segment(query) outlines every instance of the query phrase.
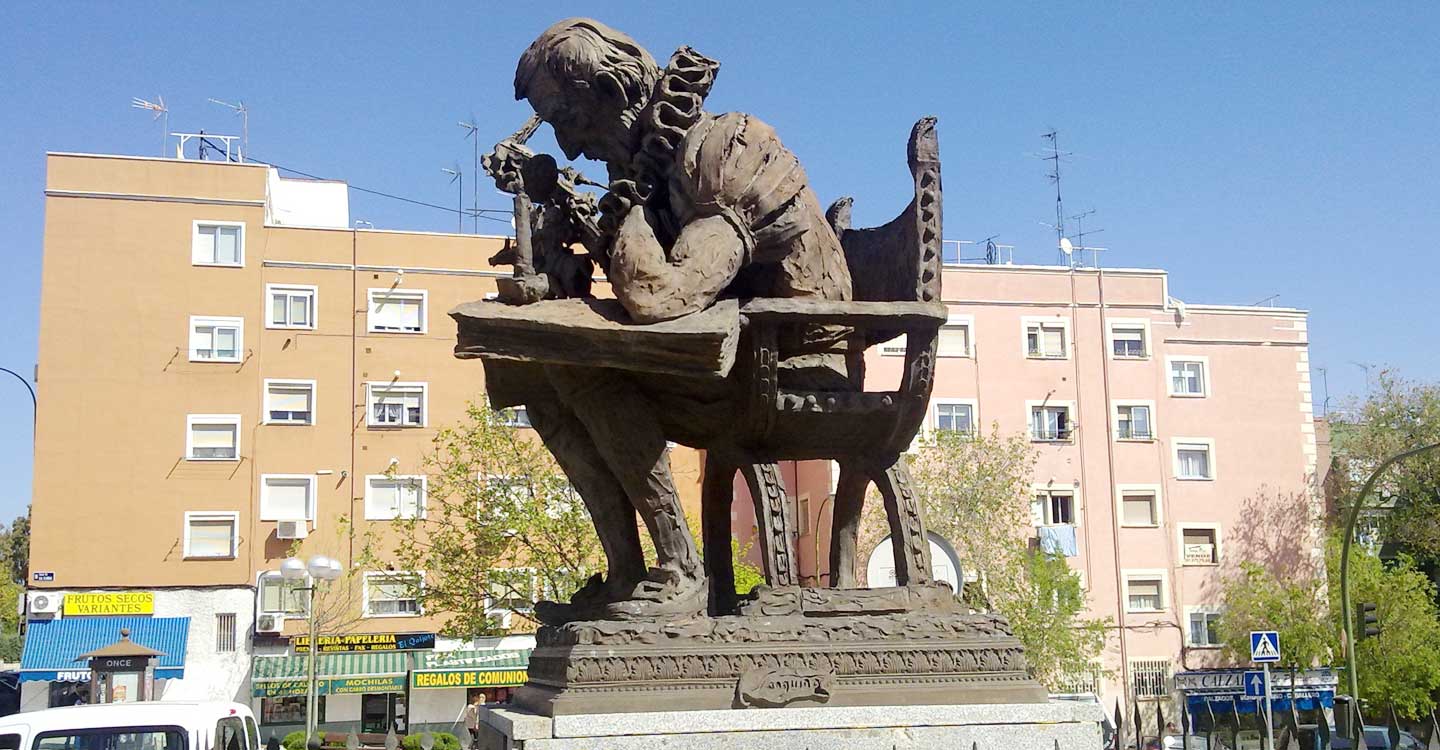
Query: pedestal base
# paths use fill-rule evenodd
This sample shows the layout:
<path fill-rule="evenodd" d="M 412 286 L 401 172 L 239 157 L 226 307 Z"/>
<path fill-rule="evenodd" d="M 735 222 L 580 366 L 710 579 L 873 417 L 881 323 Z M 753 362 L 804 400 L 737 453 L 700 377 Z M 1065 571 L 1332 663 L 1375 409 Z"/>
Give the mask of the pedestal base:
<path fill-rule="evenodd" d="M 681 748 L 685 750 L 732 750 L 743 748 L 826 750 L 971 750 L 1093 750 L 1101 746 L 1103 710 L 1099 705 L 1057 701 L 1048 703 L 1015 704 L 791 708 L 776 710 L 735 710 L 629 713 L 546 717 L 518 710 L 490 709 L 481 717 L 488 730 L 485 750 L 653 750 Z"/>

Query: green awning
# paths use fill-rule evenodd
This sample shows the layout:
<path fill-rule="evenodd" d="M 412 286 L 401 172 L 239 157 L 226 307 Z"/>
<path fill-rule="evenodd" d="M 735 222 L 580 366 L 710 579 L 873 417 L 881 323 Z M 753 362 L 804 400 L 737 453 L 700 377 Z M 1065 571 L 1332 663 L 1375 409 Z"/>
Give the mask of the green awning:
<path fill-rule="evenodd" d="M 479 670 L 483 671 L 525 669 L 528 665 L 531 649 L 495 649 L 491 650 L 434 652 L 421 653 L 416 669 L 423 670 Z"/>
<path fill-rule="evenodd" d="M 528 663 L 531 653 L 531 649 L 494 649 L 474 651 L 430 652 L 422 655 L 416 668 L 411 674 L 410 685 L 412 689 L 513 687 L 525 684 L 528 679 Z"/>
<path fill-rule="evenodd" d="M 406 652 L 319 654 L 317 658 L 316 678 L 342 678 L 388 676 L 405 676 L 410 667 L 407 651 Z M 307 677 L 307 655 L 295 656 L 257 656 L 253 659 L 252 678 L 254 682 L 302 679 Z"/>

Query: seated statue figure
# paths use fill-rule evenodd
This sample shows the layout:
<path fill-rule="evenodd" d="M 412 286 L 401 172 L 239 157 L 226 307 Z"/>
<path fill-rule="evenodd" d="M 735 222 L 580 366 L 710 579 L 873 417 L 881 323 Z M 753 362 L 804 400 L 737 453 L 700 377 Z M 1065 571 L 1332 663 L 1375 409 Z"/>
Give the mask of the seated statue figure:
<path fill-rule="evenodd" d="M 721 298 L 778 297 L 841 301 L 851 299 L 852 286 L 843 251 L 799 163 L 770 126 L 745 113 L 711 114 L 702 109 L 719 64 L 686 47 L 678 50 L 664 70 L 631 37 L 590 19 L 567 19 L 550 27 L 524 51 L 516 71 L 515 90 L 553 130 L 558 145 L 569 160 L 583 156 L 606 164 L 609 181 L 590 254 L 604 269 L 615 296 L 635 323 L 663 321 L 703 310 Z M 707 584 L 696 545 L 686 525 L 669 468 L 666 439 L 701 448 L 733 420 L 740 391 L 733 379 L 713 382 L 608 368 L 544 365 L 547 398 L 534 397 L 535 383 L 524 384 L 530 394 L 507 396 L 505 382 L 492 376 L 488 387 L 496 407 L 524 402 L 537 431 L 588 506 L 607 555 L 606 575 L 594 577 L 565 605 L 544 602 L 538 613 L 546 620 L 694 617 L 707 609 Z M 846 327 L 798 324 L 782 331 L 778 345 L 780 382 L 813 390 L 851 389 L 845 361 L 854 333 Z M 638 512 L 654 542 L 658 565 L 645 569 L 634 513 Z"/>

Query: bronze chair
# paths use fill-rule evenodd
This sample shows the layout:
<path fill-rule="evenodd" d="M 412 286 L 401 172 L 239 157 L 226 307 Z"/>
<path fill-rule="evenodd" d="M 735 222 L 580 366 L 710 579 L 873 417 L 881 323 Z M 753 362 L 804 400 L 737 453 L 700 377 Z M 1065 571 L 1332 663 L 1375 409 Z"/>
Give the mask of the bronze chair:
<path fill-rule="evenodd" d="M 842 243 L 853 282 L 854 301 L 842 302 L 766 298 L 743 304 L 739 370 L 749 392 L 734 443 L 708 449 L 702 493 L 702 534 L 714 613 L 729 613 L 735 606 L 730 513 L 735 472 L 742 472 L 756 506 L 757 527 L 767 582 L 773 588 L 798 586 L 792 530 L 796 527 L 777 464 L 781 460 L 835 460 L 841 469 L 834 501 L 830 562 L 833 588 L 855 587 L 856 543 L 866 490 L 873 481 L 883 496 L 895 553 L 897 585 L 930 584 L 929 543 L 903 455 L 928 413 L 939 328 L 948 320 L 941 298 L 941 181 L 934 118 L 924 118 L 913 127 L 908 146 L 908 164 L 914 180 L 915 198 L 900 216 L 880 228 L 849 229 L 850 198 L 836 202 L 826 214 Z M 788 389 L 779 385 L 777 341 L 782 328 L 799 324 L 844 326 L 855 329 L 857 344 L 846 358 L 853 390 L 805 391 Z M 904 369 L 899 388 L 888 392 L 864 392 L 864 348 L 906 335 Z"/>

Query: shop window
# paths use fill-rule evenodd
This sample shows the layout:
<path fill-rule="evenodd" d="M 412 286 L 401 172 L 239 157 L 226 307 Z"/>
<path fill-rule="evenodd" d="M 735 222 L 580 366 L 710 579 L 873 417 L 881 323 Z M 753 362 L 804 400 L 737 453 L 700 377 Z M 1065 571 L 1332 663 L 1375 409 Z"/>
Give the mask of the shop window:
<path fill-rule="evenodd" d="M 296 286 L 266 285 L 268 304 L 267 327 L 279 329 L 314 329 L 316 325 L 316 300 L 318 292 L 315 286 Z"/>
<path fill-rule="evenodd" d="M 268 726 L 279 724 L 295 724 L 304 725 L 307 706 L 307 697 L 303 695 L 261 699 L 260 722 Z M 319 695 L 317 699 L 317 723 L 323 724 L 326 720 L 326 695 Z"/>
<path fill-rule="evenodd" d="M 236 222 L 219 222 L 195 221 L 192 226 L 192 264 L 197 265 L 239 267 L 244 264 L 244 224 Z"/>
<path fill-rule="evenodd" d="M 379 333 L 424 333 L 426 329 L 426 319 L 428 295 L 425 290 L 369 289 L 369 302 L 367 319 L 369 331 Z"/>
<path fill-rule="evenodd" d="M 243 347 L 243 318 L 237 317 L 190 316 L 189 360 L 193 362 L 241 362 Z"/>

